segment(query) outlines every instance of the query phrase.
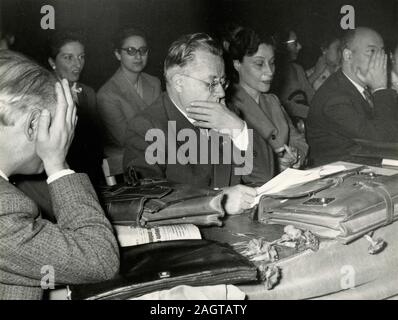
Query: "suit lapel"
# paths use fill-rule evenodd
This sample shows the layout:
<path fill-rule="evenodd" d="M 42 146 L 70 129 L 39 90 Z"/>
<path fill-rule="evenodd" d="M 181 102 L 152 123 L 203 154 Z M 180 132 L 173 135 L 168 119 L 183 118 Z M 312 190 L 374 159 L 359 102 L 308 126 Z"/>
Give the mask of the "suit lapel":
<path fill-rule="evenodd" d="M 336 73 L 342 86 L 343 87 L 350 91 L 351 95 L 355 97 L 355 99 L 362 107 L 365 112 L 373 116 L 374 111 L 373 109 L 358 90 L 354 85 L 344 74 L 341 69 Z"/>
<path fill-rule="evenodd" d="M 154 91 L 155 89 L 147 78 L 144 73 L 141 74 L 141 78 L 143 93 L 143 101 L 147 104 L 151 103 L 151 99 L 154 95 Z"/>
<path fill-rule="evenodd" d="M 263 139 L 268 140 L 272 134 L 276 134 L 278 130 L 272 120 L 272 118 L 264 106 L 265 97 L 261 96 L 260 99 L 264 101 L 262 101 L 263 108 L 259 107 L 259 106 L 255 101 L 240 85 L 236 86 L 236 90 L 234 98 L 234 103 L 239 109 L 242 112 L 244 120 L 248 122 L 248 124 L 260 134 Z"/>
<path fill-rule="evenodd" d="M 176 135 L 180 130 L 188 128 L 195 131 L 198 144 L 197 153 L 199 157 L 200 147 L 200 138 L 201 134 L 199 129 L 190 123 L 186 117 L 178 110 L 174 104 L 166 94 L 165 107 L 169 121 L 176 121 Z M 212 181 L 213 187 L 222 187 L 230 185 L 231 165 L 229 164 L 218 164 L 212 165 L 210 161 L 211 161 L 211 149 L 210 141 L 208 141 L 208 149 L 209 155 L 207 159 L 208 163 L 207 166 L 211 166 L 213 177 Z M 223 157 L 222 150 L 222 145 L 220 145 L 220 149 L 219 158 L 222 162 Z M 177 141 L 177 150 L 184 142 Z M 199 158 L 198 161 L 199 164 Z"/>

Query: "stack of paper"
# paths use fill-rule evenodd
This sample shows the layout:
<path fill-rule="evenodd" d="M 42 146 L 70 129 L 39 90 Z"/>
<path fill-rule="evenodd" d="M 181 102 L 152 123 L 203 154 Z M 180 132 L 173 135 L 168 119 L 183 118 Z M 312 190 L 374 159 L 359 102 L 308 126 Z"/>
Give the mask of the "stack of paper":
<path fill-rule="evenodd" d="M 289 168 L 284 171 L 260 187 L 257 188 L 257 196 L 254 205 L 258 203 L 262 195 L 269 194 L 274 194 L 291 187 L 300 184 L 316 180 L 324 176 L 332 174 L 346 170 L 346 167 L 343 165 L 325 165 L 325 166 L 313 169 L 307 170 L 301 170 L 293 169 Z"/>

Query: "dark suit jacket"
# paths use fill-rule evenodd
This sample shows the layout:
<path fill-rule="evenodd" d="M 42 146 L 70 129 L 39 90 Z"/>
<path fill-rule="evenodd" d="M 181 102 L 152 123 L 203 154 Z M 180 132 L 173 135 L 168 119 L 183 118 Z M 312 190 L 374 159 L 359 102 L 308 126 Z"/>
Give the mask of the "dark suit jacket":
<path fill-rule="evenodd" d="M 88 178 L 85 174 L 72 174 L 60 178 L 49 184 L 49 189 L 53 207 L 57 221 L 56 225 L 40 217 L 38 208 L 32 200 L 10 183 L 0 177 L 0 300 L 7 299 L 38 299 L 42 297 L 41 279 L 48 274 L 47 266 L 53 268 L 55 284 L 74 284 L 96 282 L 111 278 L 117 273 L 119 265 L 118 247 L 110 224 L 106 218 Z"/>
<path fill-rule="evenodd" d="M 135 117 L 130 121 L 127 133 L 127 144 L 123 162 L 125 171 L 132 167 L 134 168 L 140 177 L 161 177 L 173 182 L 190 184 L 200 187 L 224 187 L 239 184 L 242 178 L 234 173 L 235 166 L 231 164 L 211 164 L 210 158 L 206 158 L 207 164 L 200 164 L 200 158 L 197 164 L 189 163 L 185 165 L 181 164 L 177 161 L 176 164 L 171 164 L 168 160 L 168 149 L 170 141 L 167 140 L 168 130 L 168 121 L 175 121 L 176 125 L 175 131 L 171 130 L 174 134 L 174 140 L 176 134 L 182 130 L 188 128 L 193 130 L 193 131 L 198 142 L 202 135 L 199 129 L 193 126 L 175 106 L 170 99 L 167 93 L 163 93 L 156 102 Z M 167 164 L 158 164 L 150 165 L 145 158 L 145 154 L 147 147 L 153 143 L 145 141 L 145 136 L 148 130 L 156 128 L 165 134 L 166 139 L 164 147 L 159 148 L 161 154 L 164 154 Z M 184 141 L 178 141 L 176 146 L 177 150 L 186 143 Z M 195 151 L 197 155 L 201 154 L 199 142 Z M 220 158 L 222 161 L 223 147 L 220 143 Z M 212 151 L 208 152 L 209 157 Z"/>
<path fill-rule="evenodd" d="M 118 69 L 114 75 L 98 90 L 97 97 L 98 109 L 104 128 L 104 137 L 106 148 L 105 152 L 107 156 L 112 155 L 107 152 L 108 147 L 116 149 L 123 150 L 126 142 L 126 131 L 128 122 L 134 115 L 143 110 L 157 99 L 161 92 L 161 87 L 160 80 L 157 78 L 145 73 L 141 73 L 143 92 L 143 100 L 135 91 L 124 75 L 122 70 Z"/>
<path fill-rule="evenodd" d="M 362 139 L 378 141 L 398 141 L 397 105 L 394 91 L 390 89 L 376 91 L 373 96 L 374 102 L 374 108 L 371 107 L 361 94 L 340 69 L 339 71 L 329 77 L 316 93 L 312 101 L 307 123 L 308 140 L 310 147 L 310 157 L 314 160 L 314 165 L 318 165 L 339 160 L 344 160 L 349 159 L 351 154 L 358 148 L 353 139 L 357 138 Z"/>
<path fill-rule="evenodd" d="M 309 107 L 310 106 L 300 103 L 288 98 L 295 92 L 299 91 L 304 92 L 308 103 L 314 97 L 314 90 L 309 82 L 305 72 L 302 66 L 294 62 L 289 62 L 280 76 L 283 77 L 278 94 L 289 115 L 293 117 L 307 118 Z"/>
<path fill-rule="evenodd" d="M 97 109 L 96 96 L 95 92 L 92 88 L 82 84 L 77 85 L 83 89 L 78 95 L 77 111 L 78 121 L 75 130 L 74 138 L 68 152 L 67 159 L 66 159 L 70 167 L 77 172 L 82 172 L 88 174 L 93 184 L 97 184 L 102 176 L 101 166 L 103 157 L 103 149 L 101 135 L 100 122 Z"/>

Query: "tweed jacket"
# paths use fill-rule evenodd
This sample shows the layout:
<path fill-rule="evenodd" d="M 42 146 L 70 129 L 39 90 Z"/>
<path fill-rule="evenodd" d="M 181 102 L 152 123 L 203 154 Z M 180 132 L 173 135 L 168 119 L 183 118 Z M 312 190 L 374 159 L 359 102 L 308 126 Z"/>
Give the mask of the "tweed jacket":
<path fill-rule="evenodd" d="M 161 93 L 161 87 L 160 80 L 157 78 L 145 73 L 141 73 L 143 93 L 143 98 L 141 98 L 128 81 L 120 67 L 116 72 L 98 91 L 97 96 L 98 109 L 104 128 L 104 142 L 106 147 L 123 149 L 126 142 L 126 130 L 128 122 L 133 116 L 154 102 Z"/>
<path fill-rule="evenodd" d="M 56 225 L 42 218 L 35 203 L 23 193 L 6 180 L 0 177 L 0 299 L 42 299 L 43 290 L 41 286 L 41 280 L 53 270 L 55 285 L 75 284 L 95 282 L 112 278 L 118 272 L 119 264 L 119 255 L 117 243 L 110 224 L 106 218 L 87 175 L 75 173 L 60 178 L 49 184 L 49 189 L 57 223 Z"/>
<path fill-rule="evenodd" d="M 390 89 L 377 90 L 373 95 L 373 107 L 369 104 L 348 78 L 339 70 L 328 78 L 316 93 L 312 101 L 307 123 L 307 138 L 311 149 L 310 154 L 315 166 L 339 160 L 343 160 L 351 155 L 358 147 L 353 139 L 361 139 L 377 141 L 398 142 L 398 107 L 394 90 Z"/>

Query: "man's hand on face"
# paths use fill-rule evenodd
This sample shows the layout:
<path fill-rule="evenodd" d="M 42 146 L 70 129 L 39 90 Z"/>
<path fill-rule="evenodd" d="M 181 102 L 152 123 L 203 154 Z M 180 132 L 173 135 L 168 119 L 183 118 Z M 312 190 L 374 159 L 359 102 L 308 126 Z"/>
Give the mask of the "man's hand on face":
<path fill-rule="evenodd" d="M 194 125 L 201 128 L 213 129 L 219 131 L 220 133 L 227 134 L 231 136 L 234 135 L 231 133 L 239 133 L 243 130 L 244 126 L 244 121 L 238 117 L 235 113 L 228 109 L 224 104 L 215 102 L 199 101 L 193 101 L 190 105 L 186 110 L 188 116 L 196 121 Z"/>
<path fill-rule="evenodd" d="M 380 88 L 387 88 L 387 56 L 383 49 L 377 49 L 370 58 L 368 68 L 366 74 L 364 74 L 359 70 L 357 70 L 357 77 L 364 83 L 373 91 Z"/>
<path fill-rule="evenodd" d="M 49 176 L 61 170 L 68 168 L 68 166 L 65 159 L 70 145 L 73 139 L 74 130 L 77 122 L 76 110 L 67 80 L 63 79 L 60 83 L 56 83 L 55 87 L 57 98 L 57 104 L 54 116 L 51 120 L 50 112 L 46 109 L 43 109 L 40 115 L 38 126 L 38 130 L 36 144 L 36 151 L 39 157 L 42 159 L 45 170 L 48 176 Z"/>
<path fill-rule="evenodd" d="M 223 193 L 224 193 L 226 197 L 226 201 L 224 207 L 227 214 L 233 215 L 242 213 L 244 210 L 249 209 L 253 206 L 254 201 L 257 194 L 255 189 L 253 188 L 241 185 L 235 185 L 237 186 L 228 187 L 223 189 Z"/>

